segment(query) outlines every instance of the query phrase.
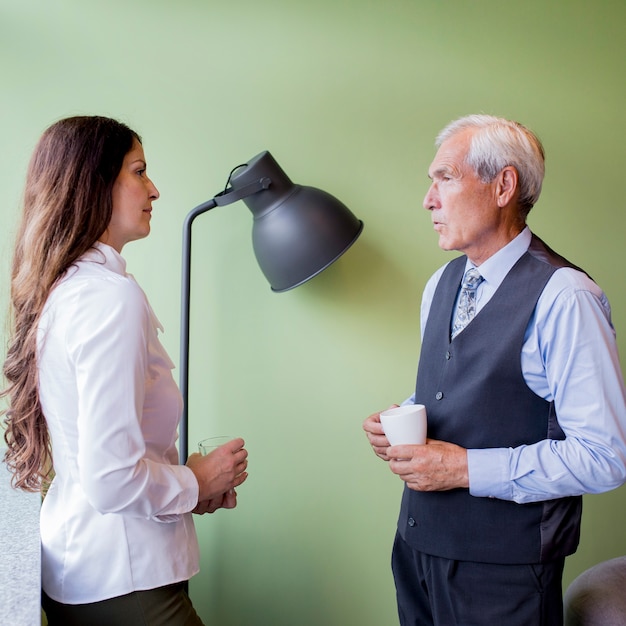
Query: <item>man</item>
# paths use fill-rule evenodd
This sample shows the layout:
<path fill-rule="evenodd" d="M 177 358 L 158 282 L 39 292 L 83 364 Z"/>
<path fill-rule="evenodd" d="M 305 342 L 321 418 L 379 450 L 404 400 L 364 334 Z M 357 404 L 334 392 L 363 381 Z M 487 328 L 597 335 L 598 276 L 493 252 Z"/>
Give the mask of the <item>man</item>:
<path fill-rule="evenodd" d="M 432 183 L 424 200 L 442 249 L 464 253 L 435 273 L 424 290 L 421 312 L 422 344 L 415 393 L 406 402 L 426 405 L 429 437 L 425 445 L 389 446 L 377 412 L 365 420 L 364 429 L 375 452 L 405 484 L 392 560 L 401 625 L 562 625 L 562 575 L 565 557 L 575 551 L 579 540 L 582 494 L 611 490 L 626 481 L 626 398 L 608 302 L 600 288 L 584 273 L 548 247 L 526 227 L 526 216 L 539 197 L 544 173 L 544 153 L 539 139 L 521 124 L 479 114 L 454 121 L 437 138 L 438 150 L 428 173 Z M 468 269 L 476 279 L 460 288 Z"/>

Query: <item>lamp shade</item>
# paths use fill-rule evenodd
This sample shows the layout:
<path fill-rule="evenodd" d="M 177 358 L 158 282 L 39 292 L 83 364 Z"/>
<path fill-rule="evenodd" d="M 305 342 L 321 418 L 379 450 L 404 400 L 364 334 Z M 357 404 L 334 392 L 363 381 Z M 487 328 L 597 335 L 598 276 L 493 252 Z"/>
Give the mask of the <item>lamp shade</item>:
<path fill-rule="evenodd" d="M 232 191 L 236 192 L 260 180 L 271 181 L 267 187 L 242 199 L 253 214 L 252 242 L 257 261 L 273 291 L 278 292 L 287 291 L 311 279 L 335 261 L 356 241 L 363 228 L 363 223 L 341 202 L 329 193 L 313 187 L 294 184 L 280 167 L 268 151 L 264 151 L 233 172 L 230 181 Z"/>

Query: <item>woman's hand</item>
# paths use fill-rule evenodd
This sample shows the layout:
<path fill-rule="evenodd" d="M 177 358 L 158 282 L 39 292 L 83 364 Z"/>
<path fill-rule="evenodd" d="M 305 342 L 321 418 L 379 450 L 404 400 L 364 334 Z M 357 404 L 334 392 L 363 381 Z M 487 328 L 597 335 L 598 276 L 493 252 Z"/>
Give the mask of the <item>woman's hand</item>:
<path fill-rule="evenodd" d="M 195 453 L 189 456 L 186 464 L 193 472 L 199 484 L 198 512 L 212 512 L 220 508 L 234 508 L 236 504 L 236 495 L 235 488 L 242 484 L 247 478 L 248 452 L 244 449 L 244 439 L 237 438 L 215 449 L 205 456 Z"/>
<path fill-rule="evenodd" d="M 219 497 L 206 501 L 200 501 L 192 511 L 192 513 L 202 515 L 208 513 L 210 514 L 221 508 L 228 509 L 232 509 L 236 507 L 237 503 L 237 494 L 234 488 Z"/>

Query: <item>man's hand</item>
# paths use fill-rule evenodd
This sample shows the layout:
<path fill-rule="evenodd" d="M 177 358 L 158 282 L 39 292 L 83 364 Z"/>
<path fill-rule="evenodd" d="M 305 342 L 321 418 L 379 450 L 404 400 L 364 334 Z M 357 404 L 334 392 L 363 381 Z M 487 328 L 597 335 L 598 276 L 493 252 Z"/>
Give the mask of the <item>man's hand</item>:
<path fill-rule="evenodd" d="M 451 443 L 436 440 L 428 439 L 425 445 L 403 445 L 391 446 L 386 450 L 386 454 L 390 460 L 390 469 L 406 483 L 408 487 L 416 491 L 443 491 L 458 488 L 469 488 L 467 453 L 466 449 Z"/>
<path fill-rule="evenodd" d="M 387 451 L 390 445 L 388 440 L 384 433 L 380 419 L 380 412 L 371 415 L 364 421 L 363 426 L 371 446 L 376 455 L 383 460 L 388 461 Z M 392 405 L 390 409 L 399 405 Z"/>

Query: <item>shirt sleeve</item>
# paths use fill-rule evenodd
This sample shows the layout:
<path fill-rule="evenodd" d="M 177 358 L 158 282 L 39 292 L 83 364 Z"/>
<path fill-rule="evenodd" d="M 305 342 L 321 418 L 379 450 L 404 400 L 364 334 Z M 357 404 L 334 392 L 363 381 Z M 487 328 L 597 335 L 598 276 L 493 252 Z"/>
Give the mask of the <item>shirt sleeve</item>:
<path fill-rule="evenodd" d="M 101 513 L 119 513 L 162 521 L 173 521 L 194 508 L 198 497 L 197 481 L 189 468 L 146 458 L 146 446 L 141 426 L 146 381 L 149 377 L 148 333 L 150 329 L 150 318 L 144 294 L 132 280 L 121 277 L 117 279 L 93 281 L 83 289 L 77 302 L 73 322 L 67 333 L 67 347 L 75 366 L 78 401 L 78 478 L 90 504 Z"/>
<path fill-rule="evenodd" d="M 521 503 L 607 491 L 623 484 L 626 478 L 626 397 L 608 301 L 597 285 L 575 270 L 561 269 L 556 272 L 544 291 L 528 328 L 521 358 L 525 380 L 533 391 L 548 401 L 554 401 L 558 421 L 565 435 L 565 440 L 544 440 L 534 444 L 507 449 L 468 450 L 470 493 L 475 496 L 500 498 Z"/>

